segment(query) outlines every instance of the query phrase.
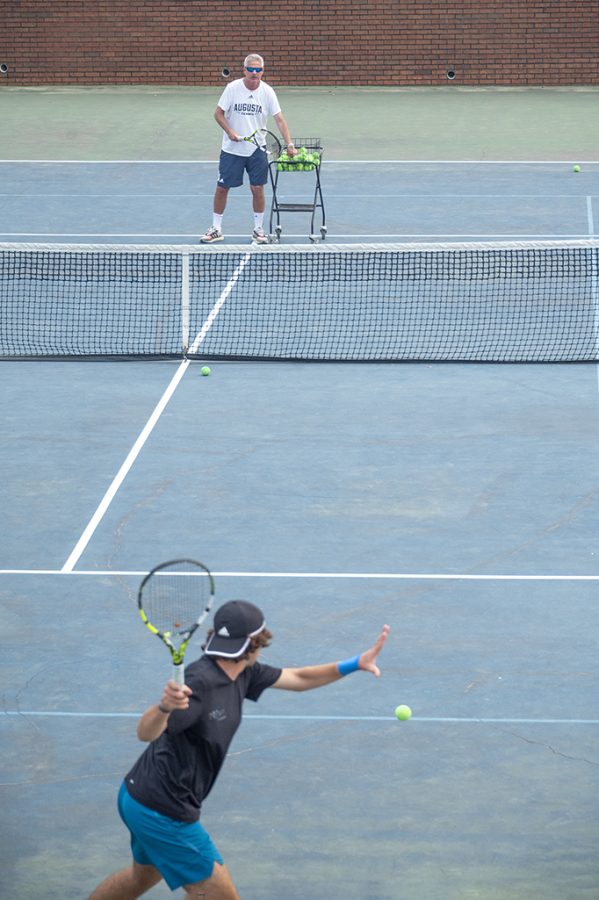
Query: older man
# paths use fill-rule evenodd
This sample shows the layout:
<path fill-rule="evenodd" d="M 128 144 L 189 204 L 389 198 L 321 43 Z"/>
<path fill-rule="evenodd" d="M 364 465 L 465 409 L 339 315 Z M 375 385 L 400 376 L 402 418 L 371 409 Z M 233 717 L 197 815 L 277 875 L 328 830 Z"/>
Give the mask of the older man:
<path fill-rule="evenodd" d="M 245 58 L 243 77 L 229 83 L 220 97 L 215 113 L 215 119 L 224 132 L 220 157 L 218 179 L 214 200 L 212 225 L 201 238 L 202 243 L 212 243 L 223 240 L 222 221 L 227 202 L 229 189 L 243 185 L 244 171 L 248 172 L 253 202 L 254 219 L 252 237 L 255 243 L 268 243 L 263 227 L 265 204 L 264 186 L 268 178 L 268 159 L 265 150 L 243 139 L 266 126 L 269 116 L 273 117 L 287 147 L 288 156 L 297 154 L 275 92 L 269 85 L 263 82 L 264 60 L 259 54 L 251 54 Z"/>

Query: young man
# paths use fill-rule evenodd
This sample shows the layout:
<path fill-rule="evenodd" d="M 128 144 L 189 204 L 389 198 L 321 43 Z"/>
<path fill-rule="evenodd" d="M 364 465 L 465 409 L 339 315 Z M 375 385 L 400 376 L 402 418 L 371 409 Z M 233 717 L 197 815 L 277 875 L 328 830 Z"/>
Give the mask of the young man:
<path fill-rule="evenodd" d="M 261 56 L 252 53 L 244 60 L 244 77 L 229 83 L 222 94 L 215 112 L 215 119 L 224 132 L 220 157 L 218 181 L 214 198 L 213 223 L 200 240 L 204 243 L 212 243 L 223 240 L 222 221 L 227 202 L 229 189 L 243 185 L 244 171 L 248 172 L 253 200 L 254 222 L 252 237 L 256 243 L 267 243 L 268 239 L 263 228 L 265 205 L 264 187 L 268 177 L 268 159 L 265 150 L 256 147 L 255 143 L 242 140 L 258 130 L 265 128 L 269 116 L 273 116 L 287 147 L 288 155 L 295 156 L 297 152 L 291 139 L 288 127 L 273 89 L 262 81 L 264 70 L 264 62 Z"/>
<path fill-rule="evenodd" d="M 390 629 L 386 624 L 373 646 L 362 654 L 342 662 L 296 668 L 277 668 L 258 662 L 259 651 L 272 640 L 261 609 L 246 601 L 229 601 L 217 611 L 204 648 L 204 655 L 186 667 L 184 687 L 170 680 L 164 688 L 161 701 L 144 712 L 137 727 L 138 738 L 150 744 L 125 777 L 119 793 L 118 810 L 131 835 L 132 865 L 106 878 L 91 895 L 90 900 L 134 900 L 164 878 L 172 891 L 182 887 L 188 897 L 206 900 L 240 900 L 222 856 L 199 821 L 201 805 L 214 784 L 241 719 L 243 699 L 257 701 L 264 690 L 270 687 L 292 691 L 303 691 L 327 685 L 358 669 L 380 676 L 377 659 Z"/>

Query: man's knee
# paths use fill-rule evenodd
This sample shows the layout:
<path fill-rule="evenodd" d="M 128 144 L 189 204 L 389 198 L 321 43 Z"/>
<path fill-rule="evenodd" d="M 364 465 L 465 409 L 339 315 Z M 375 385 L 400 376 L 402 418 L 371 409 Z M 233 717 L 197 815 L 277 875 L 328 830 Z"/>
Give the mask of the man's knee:
<path fill-rule="evenodd" d="M 145 891 L 147 890 L 159 882 L 162 878 L 160 873 L 153 865 L 142 865 L 134 861 L 133 866 L 133 877 L 136 884 Z"/>
<path fill-rule="evenodd" d="M 217 900 L 239 900 L 239 895 L 234 885 L 228 870 L 225 866 L 215 862 L 212 874 L 209 878 L 204 881 L 194 884 L 184 886 L 185 895 L 192 900 L 202 900 L 213 897 Z"/>

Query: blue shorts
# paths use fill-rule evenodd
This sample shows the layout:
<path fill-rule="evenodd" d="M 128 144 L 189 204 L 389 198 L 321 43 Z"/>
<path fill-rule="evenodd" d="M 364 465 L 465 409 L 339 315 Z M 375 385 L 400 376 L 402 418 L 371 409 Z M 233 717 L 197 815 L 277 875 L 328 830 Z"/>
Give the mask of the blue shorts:
<path fill-rule="evenodd" d="M 268 176 L 268 158 L 266 152 L 257 147 L 255 151 L 251 156 L 239 156 L 221 151 L 219 163 L 218 185 L 229 188 L 237 187 L 243 185 L 244 171 L 248 172 L 250 184 L 256 186 L 266 184 Z"/>
<path fill-rule="evenodd" d="M 206 880 L 212 875 L 214 863 L 225 864 L 208 834 L 199 822 L 189 823 L 178 821 L 147 808 L 132 798 L 123 783 L 118 796 L 118 811 L 131 834 L 131 849 L 134 860 L 141 865 L 152 865 L 158 870 L 172 891 L 181 887 Z"/>

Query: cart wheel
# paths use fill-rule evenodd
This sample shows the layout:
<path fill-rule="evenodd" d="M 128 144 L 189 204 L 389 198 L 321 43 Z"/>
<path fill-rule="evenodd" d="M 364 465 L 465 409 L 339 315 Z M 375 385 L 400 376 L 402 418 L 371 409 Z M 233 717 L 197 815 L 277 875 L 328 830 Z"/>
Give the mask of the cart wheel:
<path fill-rule="evenodd" d="M 327 227 L 323 225 L 320 229 L 322 240 L 324 241 L 326 237 L 327 231 Z"/>
<path fill-rule="evenodd" d="M 282 232 L 282 227 L 281 225 L 277 225 L 275 228 L 275 232 L 277 239 L 279 239 Z"/>

